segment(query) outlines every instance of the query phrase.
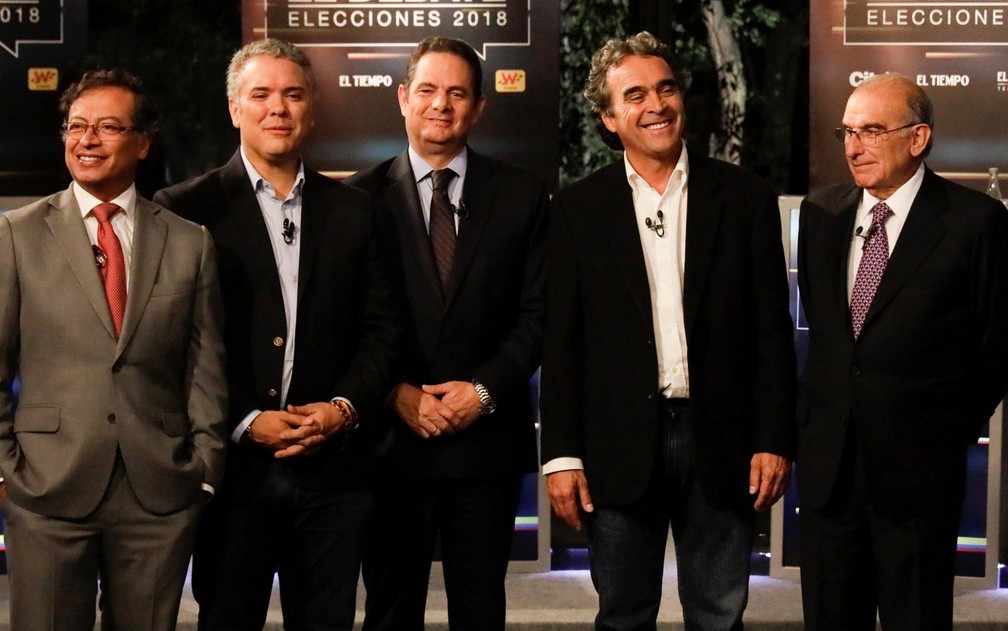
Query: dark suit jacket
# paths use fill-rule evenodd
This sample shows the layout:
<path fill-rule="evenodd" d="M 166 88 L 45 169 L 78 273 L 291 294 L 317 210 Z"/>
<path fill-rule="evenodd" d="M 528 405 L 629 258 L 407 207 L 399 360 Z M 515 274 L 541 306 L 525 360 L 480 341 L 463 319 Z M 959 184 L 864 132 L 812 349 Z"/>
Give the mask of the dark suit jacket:
<path fill-rule="evenodd" d="M 375 233 L 377 226 L 366 194 L 334 181 L 306 168 L 303 192 L 295 359 L 287 403 L 302 404 L 346 396 L 358 411 L 363 427 L 351 433 L 345 449 L 342 440 L 330 440 L 314 455 L 286 460 L 303 486 L 322 489 L 360 486 L 367 457 L 368 430 L 387 388 L 398 324 L 388 285 L 387 270 Z M 230 393 L 229 431 L 253 410 L 279 409 L 284 348 L 274 342 L 286 338 L 286 318 L 275 260 L 264 220 L 239 152 L 227 164 L 204 175 L 160 191 L 154 198 L 186 217 L 207 226 L 217 246 L 226 315 L 225 335 Z M 255 444 L 230 446 L 225 490 L 236 490 L 242 498 L 256 488 L 273 456 Z"/>
<path fill-rule="evenodd" d="M 802 502 L 821 509 L 830 498 L 848 433 L 848 424 L 853 424 L 865 466 L 870 495 L 877 509 L 899 516 L 919 515 L 962 493 L 965 447 L 974 440 L 1005 392 L 1008 276 L 1008 213 L 1000 203 L 943 179 L 928 170 L 901 232 L 857 342 L 852 337 L 847 290 L 847 263 L 856 210 L 863 191 L 851 183 L 834 186 L 810 195 L 801 206 L 798 267 L 799 285 L 809 330 L 809 356 L 799 387 L 799 486 Z"/>
<path fill-rule="evenodd" d="M 660 397 L 650 292 L 630 188 L 622 159 L 557 193 L 552 214 L 542 386 L 542 461 L 566 456 L 581 457 L 594 503 L 601 506 L 627 504 L 641 499 L 655 468 L 660 432 Z M 683 302 L 690 381 L 690 416 L 694 431 L 693 454 L 699 481 L 709 501 L 716 506 L 752 506 L 748 493 L 750 461 L 755 452 L 793 456 L 794 391 L 795 373 L 792 326 L 788 311 L 788 291 L 776 194 L 766 183 L 741 168 L 690 153 Z"/>
<path fill-rule="evenodd" d="M 406 318 L 397 374 L 399 380 L 418 386 L 453 380 L 476 380 L 485 385 L 498 408 L 458 434 L 425 440 L 413 434 L 400 419 L 389 417 L 390 439 L 386 468 L 403 475 L 435 477 L 495 477 L 536 469 L 536 444 L 528 381 L 539 365 L 543 312 L 543 236 L 549 198 L 543 184 L 529 172 L 470 151 L 462 199 L 469 216 L 461 219 L 447 299 L 440 299 L 436 269 L 407 152 L 347 180 L 369 191 L 393 245 L 396 287 Z"/>
<path fill-rule="evenodd" d="M 141 198 L 137 197 L 128 295 L 121 335 L 116 338 L 103 285 L 75 196 L 69 189 L 0 216 L 0 467 L 13 501 L 33 512 L 66 519 L 83 519 L 92 513 L 104 497 L 119 453 L 135 496 L 147 511 L 164 515 L 203 501 L 202 482 L 219 488 L 224 468 L 224 419 L 226 408 L 221 303 L 213 245 L 208 232 Z M 11 410 L 11 382 L 18 375 L 22 383 L 17 411 Z"/>

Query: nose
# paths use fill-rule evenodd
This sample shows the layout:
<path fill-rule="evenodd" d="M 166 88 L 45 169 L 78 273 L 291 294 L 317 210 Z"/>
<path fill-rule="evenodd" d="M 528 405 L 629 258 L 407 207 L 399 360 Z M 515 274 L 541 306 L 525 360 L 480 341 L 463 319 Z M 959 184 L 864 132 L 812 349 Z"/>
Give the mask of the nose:
<path fill-rule="evenodd" d="M 654 112 L 661 112 L 665 107 L 665 101 L 657 90 L 648 90 L 645 102 L 648 110 Z"/>
<path fill-rule="evenodd" d="M 79 143 L 86 146 L 93 146 L 101 143 L 97 133 L 95 125 L 88 125 L 85 129 L 83 136 L 79 139 Z"/>
<path fill-rule="evenodd" d="M 274 94 L 269 97 L 267 103 L 270 115 L 283 116 L 288 112 L 287 103 L 283 96 L 279 94 Z"/>
<path fill-rule="evenodd" d="M 859 137 L 855 134 L 847 134 L 844 141 L 845 155 L 849 158 L 854 158 L 864 152 L 864 146 L 861 142 Z"/>
<path fill-rule="evenodd" d="M 451 109 L 450 100 L 446 91 L 439 90 L 435 94 L 432 102 L 432 106 L 439 111 L 445 111 Z"/>

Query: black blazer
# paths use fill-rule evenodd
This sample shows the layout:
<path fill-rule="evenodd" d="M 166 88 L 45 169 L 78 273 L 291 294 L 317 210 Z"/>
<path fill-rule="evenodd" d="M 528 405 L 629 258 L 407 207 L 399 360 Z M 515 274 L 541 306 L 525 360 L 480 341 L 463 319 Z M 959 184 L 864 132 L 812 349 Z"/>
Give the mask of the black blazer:
<path fill-rule="evenodd" d="M 660 396 L 650 293 L 629 183 L 621 160 L 558 192 L 552 213 L 542 385 L 542 461 L 567 456 L 581 457 L 594 503 L 601 506 L 627 504 L 641 499 L 655 468 L 660 431 Z M 752 506 L 748 493 L 750 462 L 754 452 L 770 452 L 789 458 L 793 455 L 795 359 L 777 198 L 770 186 L 746 170 L 691 153 L 689 163 L 686 244 L 683 301 L 687 342 L 694 463 L 708 501 L 717 506 Z"/>
<path fill-rule="evenodd" d="M 339 395 L 350 400 L 359 414 L 362 428 L 350 434 L 347 446 L 340 440 L 328 441 L 317 454 L 282 461 L 294 471 L 300 484 L 313 489 L 352 487 L 362 485 L 369 433 L 389 382 L 398 325 L 385 263 L 376 234 L 377 226 L 367 195 L 306 168 L 303 194 L 296 341 L 293 375 L 287 399 L 293 405 L 327 400 Z M 239 152 L 227 164 L 208 173 L 156 193 L 158 202 L 190 220 L 207 226 L 216 243 L 226 318 L 225 337 L 230 394 L 229 433 L 251 410 L 279 410 L 284 348 L 274 342 L 286 337 L 286 319 L 276 264 L 264 220 Z M 256 488 L 273 456 L 256 445 L 230 443 L 224 491 L 235 490 L 243 496 Z"/>
<path fill-rule="evenodd" d="M 390 413 L 386 468 L 393 475 L 460 478 L 495 477 L 534 470 L 537 466 L 533 408 L 528 383 L 539 364 L 543 321 L 544 235 L 549 196 L 542 182 L 529 172 L 470 151 L 462 199 L 466 213 L 461 219 L 447 298 L 440 298 L 436 269 L 415 183 L 407 152 L 352 177 L 347 181 L 370 192 L 394 253 L 395 285 L 405 319 L 397 373 L 398 380 L 419 386 L 453 380 L 476 380 L 486 386 L 498 408 L 458 434 L 422 440 Z"/>
<path fill-rule="evenodd" d="M 962 492 L 966 446 L 973 442 L 1005 392 L 1008 277 L 1008 213 L 999 202 L 941 178 L 928 169 L 920 190 L 910 210 L 857 342 L 853 341 L 847 292 L 847 266 L 857 207 L 863 190 L 848 182 L 809 195 L 801 206 L 798 270 L 800 291 L 809 329 L 809 356 L 799 383 L 799 488 L 802 502 L 821 509 L 830 498 L 851 423 L 865 464 L 870 496 L 877 509 L 899 517 L 919 515 Z"/>

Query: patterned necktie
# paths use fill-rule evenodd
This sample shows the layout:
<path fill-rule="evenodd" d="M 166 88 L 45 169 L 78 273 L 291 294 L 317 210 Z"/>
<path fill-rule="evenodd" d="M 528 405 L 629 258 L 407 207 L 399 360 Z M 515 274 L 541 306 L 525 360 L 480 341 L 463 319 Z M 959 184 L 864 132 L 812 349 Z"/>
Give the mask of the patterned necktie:
<path fill-rule="evenodd" d="M 862 257 L 859 264 L 851 297 L 850 306 L 853 333 L 855 341 L 859 338 L 867 312 L 871 304 L 887 265 L 889 254 L 889 245 L 885 225 L 888 218 L 894 214 L 890 207 L 883 202 L 879 202 L 871 209 L 873 220 L 862 246 Z"/>
<path fill-rule="evenodd" d="M 121 209 L 117 205 L 110 203 L 101 203 L 91 211 L 99 223 L 97 236 L 98 246 L 104 255 L 104 261 L 99 263 L 99 269 L 102 276 L 117 339 L 121 332 L 127 294 L 125 267 L 124 257 L 120 241 L 116 235 L 110 222 L 112 217 Z"/>
<path fill-rule="evenodd" d="M 455 224 L 452 206 L 448 196 L 448 186 L 456 175 L 451 169 L 432 170 L 433 194 L 431 202 L 429 233 L 433 253 L 439 276 L 442 290 L 446 292 L 453 261 L 456 239 Z"/>

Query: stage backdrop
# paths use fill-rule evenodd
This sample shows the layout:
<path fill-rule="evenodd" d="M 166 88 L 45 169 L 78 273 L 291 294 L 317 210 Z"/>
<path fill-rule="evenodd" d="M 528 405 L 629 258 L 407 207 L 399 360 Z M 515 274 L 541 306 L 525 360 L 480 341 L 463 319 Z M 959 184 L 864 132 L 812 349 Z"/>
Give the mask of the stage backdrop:
<path fill-rule="evenodd" d="M 0 119 L 5 127 L 0 139 L 0 195 L 27 195 L 52 193 L 54 178 L 61 182 L 65 171 L 60 130 L 61 118 L 57 110 L 61 74 L 70 60 L 84 52 L 86 46 L 87 0 L 0 0 L 0 84 L 4 89 L 0 99 Z"/>
<path fill-rule="evenodd" d="M 543 177 L 554 191 L 558 180 L 559 0 L 267 0 L 243 0 L 243 41 L 269 36 L 293 42 L 303 48 L 311 59 L 321 88 L 316 134 L 305 160 L 314 167 L 335 176 L 343 176 L 393 156 L 406 147 L 405 131 L 395 95 L 413 46 L 429 34 L 455 37 L 469 42 L 482 57 L 484 72 L 483 89 L 489 103 L 470 141 L 474 148 L 495 157 L 529 167 Z"/>
<path fill-rule="evenodd" d="M 835 141 L 831 131 L 840 124 L 847 97 L 855 86 L 870 75 L 895 70 L 916 79 L 934 101 L 936 113 L 935 148 L 926 163 L 935 170 L 966 185 L 983 190 L 988 182 L 988 167 L 999 167 L 1004 191 L 1008 159 L 1008 2 L 952 0 L 937 1 L 811 0 L 810 5 L 810 186 L 814 189 L 849 177 L 841 146 Z"/>

